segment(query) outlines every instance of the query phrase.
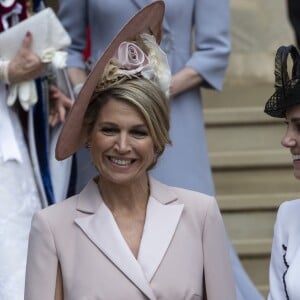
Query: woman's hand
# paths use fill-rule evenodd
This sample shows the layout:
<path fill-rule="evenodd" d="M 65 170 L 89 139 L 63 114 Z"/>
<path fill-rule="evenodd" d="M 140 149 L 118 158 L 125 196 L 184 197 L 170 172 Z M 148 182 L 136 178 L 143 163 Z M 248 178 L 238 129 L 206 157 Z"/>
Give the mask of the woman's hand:
<path fill-rule="evenodd" d="M 33 38 L 31 33 L 28 31 L 24 38 L 21 46 L 18 51 L 16 55 L 10 62 L 8 66 L 8 78 L 10 83 L 16 83 L 24 81 L 32 80 L 40 76 L 46 68 L 46 64 L 41 62 L 41 59 L 37 55 L 33 53 L 31 49 Z"/>
<path fill-rule="evenodd" d="M 48 122 L 51 127 L 55 126 L 59 123 L 65 121 L 66 115 L 68 111 L 72 107 L 73 103 L 72 99 L 71 99 L 65 95 L 62 91 L 55 86 L 51 86 L 49 98 L 50 98 L 50 108 Z"/>
<path fill-rule="evenodd" d="M 172 77 L 170 84 L 170 96 L 173 97 L 183 92 L 200 84 L 203 80 L 203 78 L 195 71 L 191 68 L 185 67 L 175 74 Z"/>

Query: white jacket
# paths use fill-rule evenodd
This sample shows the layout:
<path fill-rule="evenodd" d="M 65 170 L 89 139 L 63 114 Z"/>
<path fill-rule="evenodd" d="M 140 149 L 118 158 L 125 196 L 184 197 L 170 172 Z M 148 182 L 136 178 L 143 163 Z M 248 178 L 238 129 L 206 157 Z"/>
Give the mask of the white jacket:
<path fill-rule="evenodd" d="M 287 201 L 282 204 L 279 208 L 274 229 L 274 233 L 270 266 L 270 291 L 268 296 L 268 300 L 282 300 L 286 299 L 293 300 L 300 300 L 300 286 L 299 282 L 300 270 L 300 199 L 297 200 Z"/>

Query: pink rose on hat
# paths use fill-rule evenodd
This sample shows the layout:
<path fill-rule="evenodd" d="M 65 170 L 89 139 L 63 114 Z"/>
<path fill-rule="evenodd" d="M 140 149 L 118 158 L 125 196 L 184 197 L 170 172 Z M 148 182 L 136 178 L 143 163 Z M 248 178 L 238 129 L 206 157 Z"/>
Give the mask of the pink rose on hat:
<path fill-rule="evenodd" d="M 144 67 L 145 66 L 149 64 L 149 60 L 148 58 L 142 50 L 141 48 L 140 48 L 135 44 L 131 42 L 126 42 L 126 41 L 121 43 L 117 51 L 117 53 L 116 57 L 120 65 L 120 69 L 124 69 L 128 72 L 126 73 L 133 75 L 139 73 Z"/>

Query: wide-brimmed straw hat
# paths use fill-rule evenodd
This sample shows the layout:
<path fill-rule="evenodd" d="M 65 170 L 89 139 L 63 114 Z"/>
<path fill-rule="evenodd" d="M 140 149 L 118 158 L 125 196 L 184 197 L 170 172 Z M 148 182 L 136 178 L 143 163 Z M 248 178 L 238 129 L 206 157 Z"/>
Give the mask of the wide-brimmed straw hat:
<path fill-rule="evenodd" d="M 281 118 L 285 118 L 286 112 L 287 109 L 297 104 L 300 104 L 300 56 L 298 50 L 292 45 L 288 46 L 283 46 L 279 47 L 276 53 L 275 60 L 275 90 L 274 94 L 270 97 L 265 106 L 264 112 L 269 115 L 273 117 Z M 288 60 L 290 56 L 292 60 L 292 65 L 291 76 L 289 75 L 288 68 L 289 67 Z"/>
<path fill-rule="evenodd" d="M 85 113 L 95 89 L 98 83 L 102 78 L 104 70 L 107 64 L 114 55 L 122 42 L 127 41 L 141 34 L 146 33 L 150 34 L 154 36 L 159 45 L 161 38 L 162 23 L 165 9 L 164 1 L 160 0 L 156 0 L 143 8 L 135 14 L 114 38 L 98 60 L 86 80 L 65 122 L 57 142 L 56 149 L 56 157 L 58 160 L 62 160 L 74 154 L 78 149 L 86 143 L 86 136 L 83 127 L 83 121 Z"/>

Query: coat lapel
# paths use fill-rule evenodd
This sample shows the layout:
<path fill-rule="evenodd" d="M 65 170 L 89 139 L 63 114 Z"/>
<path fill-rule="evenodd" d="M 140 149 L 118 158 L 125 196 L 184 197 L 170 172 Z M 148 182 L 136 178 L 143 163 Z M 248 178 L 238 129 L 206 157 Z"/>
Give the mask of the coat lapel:
<path fill-rule="evenodd" d="M 150 282 L 154 274 L 158 268 L 170 244 L 176 230 L 183 208 L 183 204 L 171 205 L 166 205 L 151 197 L 150 198 L 148 204 L 147 212 L 143 235 L 139 251 L 138 260 L 148 281 Z"/>
<path fill-rule="evenodd" d="M 134 257 L 122 235 L 110 211 L 104 203 L 100 195 L 96 185 L 92 180 L 79 196 L 77 210 L 89 214 L 88 216 L 76 218 L 75 222 L 89 238 L 110 260 L 117 267 L 150 299 L 156 299 L 150 284 L 150 282 L 164 257 L 175 233 L 183 208 L 183 204 L 176 203 L 177 199 L 177 195 L 173 192 L 173 189 L 151 178 L 150 181 L 150 187 L 151 193 L 148 204 L 144 229 L 139 251 L 138 260 Z"/>
<path fill-rule="evenodd" d="M 88 190 L 84 190 L 81 196 L 82 200 L 89 200 L 79 204 L 77 209 L 91 213 L 94 208 L 95 210 L 95 202 L 98 202 L 98 207 L 95 213 L 86 217 L 75 218 L 75 222 L 89 238 L 110 260 L 118 268 L 150 299 L 156 299 L 156 298 L 146 278 L 140 265 L 131 252 L 127 244 L 122 236 L 118 227 L 111 213 L 101 198 L 95 183 L 90 182 L 90 186 Z M 90 202 L 92 203 L 93 209 L 85 206 Z"/>

